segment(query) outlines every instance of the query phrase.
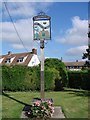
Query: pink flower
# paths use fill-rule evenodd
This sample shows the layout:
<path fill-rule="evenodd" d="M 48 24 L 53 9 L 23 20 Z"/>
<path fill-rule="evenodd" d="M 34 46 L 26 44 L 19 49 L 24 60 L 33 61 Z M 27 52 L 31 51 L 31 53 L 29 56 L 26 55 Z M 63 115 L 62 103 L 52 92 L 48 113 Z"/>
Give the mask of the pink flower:
<path fill-rule="evenodd" d="M 40 106 L 40 101 L 36 101 L 34 104 L 37 106 Z"/>
<path fill-rule="evenodd" d="M 41 116 L 48 116 L 48 117 L 52 116 L 53 112 L 54 114 L 54 110 L 53 103 L 49 100 L 44 100 L 40 101 L 38 99 L 35 103 L 34 101 L 32 106 L 33 106 L 32 112 L 33 111 L 34 111 L 33 114 L 34 115 L 36 116 L 36 113 L 38 117 L 38 115 Z"/>
<path fill-rule="evenodd" d="M 49 105 L 52 105 L 52 102 L 49 101 Z"/>

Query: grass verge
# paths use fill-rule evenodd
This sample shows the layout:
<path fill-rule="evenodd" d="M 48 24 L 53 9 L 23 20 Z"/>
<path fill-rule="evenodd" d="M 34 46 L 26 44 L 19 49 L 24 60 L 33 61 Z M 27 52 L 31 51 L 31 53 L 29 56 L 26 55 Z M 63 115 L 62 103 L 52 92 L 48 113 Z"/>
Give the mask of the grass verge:
<path fill-rule="evenodd" d="M 56 92 L 45 92 L 45 98 L 52 98 L 54 102 L 54 106 L 61 106 L 64 113 L 67 119 L 68 118 L 88 118 L 88 92 L 83 90 L 67 89 L 64 90 L 66 91 Z M 31 104 L 32 100 L 32 98 L 36 97 L 40 97 L 40 93 L 38 92 L 5 92 L 4 96 L 3 94 L 2 97 L 2 117 L 5 118 L 20 118 L 21 113 L 23 108 L 25 104 Z"/>

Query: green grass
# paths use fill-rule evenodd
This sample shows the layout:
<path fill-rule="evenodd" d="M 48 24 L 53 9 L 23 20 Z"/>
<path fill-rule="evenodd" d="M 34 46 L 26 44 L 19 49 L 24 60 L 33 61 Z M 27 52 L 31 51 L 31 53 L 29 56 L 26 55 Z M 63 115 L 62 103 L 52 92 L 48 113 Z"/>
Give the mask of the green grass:
<path fill-rule="evenodd" d="M 88 96 L 87 91 L 79 90 L 69 89 L 64 90 L 66 91 L 58 92 L 46 92 L 45 94 L 45 98 L 53 98 L 54 102 L 54 106 L 61 106 L 66 117 L 69 118 L 88 118 Z M 38 92 L 6 92 L 7 95 L 3 95 L 2 98 L 2 117 L 5 118 L 20 118 L 21 113 L 24 106 L 21 102 L 29 104 L 31 104 L 32 98 L 36 97 L 40 97 L 40 93 Z"/>

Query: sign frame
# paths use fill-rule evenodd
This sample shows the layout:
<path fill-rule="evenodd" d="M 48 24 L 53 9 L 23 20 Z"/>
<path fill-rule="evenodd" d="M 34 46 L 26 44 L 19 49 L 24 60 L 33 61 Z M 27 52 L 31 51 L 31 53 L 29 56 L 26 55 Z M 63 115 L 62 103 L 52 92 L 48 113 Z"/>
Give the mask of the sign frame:
<path fill-rule="evenodd" d="M 33 17 L 33 40 L 41 40 L 39 41 L 44 40 L 51 40 L 51 17 L 46 15 L 45 14 L 44 12 L 40 12 L 39 15 Z M 47 26 L 44 25 L 47 24 Z M 35 29 L 36 29 L 36 30 L 35 31 Z M 35 32 L 36 32 L 36 33 L 35 34 Z M 36 35 L 36 36 L 35 37 L 35 35 Z"/>

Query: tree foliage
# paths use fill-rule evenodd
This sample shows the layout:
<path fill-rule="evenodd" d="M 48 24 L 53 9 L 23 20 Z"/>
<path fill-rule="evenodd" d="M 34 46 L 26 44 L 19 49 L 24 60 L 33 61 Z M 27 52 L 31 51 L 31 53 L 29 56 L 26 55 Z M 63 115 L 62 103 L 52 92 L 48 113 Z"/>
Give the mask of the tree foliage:
<path fill-rule="evenodd" d="M 54 68 L 59 71 L 60 80 L 59 78 L 60 82 L 58 83 L 61 83 L 62 87 L 65 86 L 69 85 L 68 84 L 68 76 L 65 65 L 64 64 L 61 60 L 54 58 L 49 58 L 45 60 L 45 67 Z"/>
<path fill-rule="evenodd" d="M 85 66 L 87 66 L 90 70 L 90 32 L 89 30 L 88 37 L 88 48 L 87 48 L 85 53 L 83 53 L 82 59 L 87 59 L 85 58 L 89 59 L 85 62 Z M 89 27 L 90 30 L 90 23 L 88 27 Z"/>

